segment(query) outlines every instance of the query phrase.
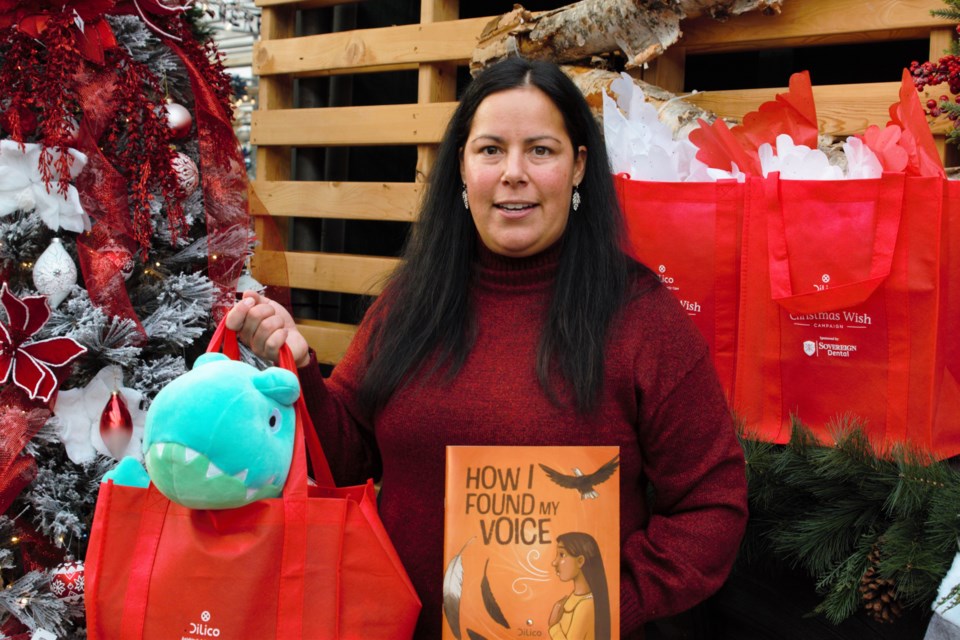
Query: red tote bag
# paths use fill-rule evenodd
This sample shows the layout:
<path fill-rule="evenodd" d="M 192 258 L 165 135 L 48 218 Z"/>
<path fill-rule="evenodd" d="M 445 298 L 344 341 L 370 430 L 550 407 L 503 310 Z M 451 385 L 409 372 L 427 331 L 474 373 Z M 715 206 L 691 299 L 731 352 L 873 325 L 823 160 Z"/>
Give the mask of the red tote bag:
<path fill-rule="evenodd" d="M 632 255 L 655 272 L 666 287 L 674 293 L 707 341 L 722 385 L 728 396 L 732 398 L 735 364 L 739 295 L 740 244 L 745 185 L 732 180 L 706 183 L 674 183 L 631 180 L 625 173 L 614 178 L 625 219 Z"/>
<path fill-rule="evenodd" d="M 152 484 L 146 489 L 104 483 L 100 487 L 86 560 L 86 611 L 89 637 L 93 640 L 175 640 L 364 639 L 396 640 L 411 637 L 421 605 L 376 512 L 373 484 L 336 489 L 301 396 L 297 404 L 297 432 L 292 466 L 281 498 L 262 500 L 240 508 L 221 510 L 191 510 L 169 501 Z M 236 336 L 221 324 L 209 348 L 238 358 Z M 306 455 L 308 447 L 319 486 L 308 486 Z M 288 349 L 282 352 L 280 366 L 297 371 Z"/>
<path fill-rule="evenodd" d="M 900 442 L 946 457 L 960 453 L 960 395 L 955 374 L 959 337 L 956 313 L 950 314 L 951 287 L 957 287 L 957 269 L 950 256 L 949 224 L 959 191 L 939 177 L 906 177 L 901 174 L 884 174 L 880 179 L 840 181 L 784 181 L 775 174 L 750 180 L 744 220 L 740 319 L 734 408 L 746 421 L 748 431 L 766 441 L 787 442 L 793 415 L 810 428 L 823 443 L 833 442 L 832 426 L 845 416 L 859 419 L 872 442 L 881 452 Z"/>

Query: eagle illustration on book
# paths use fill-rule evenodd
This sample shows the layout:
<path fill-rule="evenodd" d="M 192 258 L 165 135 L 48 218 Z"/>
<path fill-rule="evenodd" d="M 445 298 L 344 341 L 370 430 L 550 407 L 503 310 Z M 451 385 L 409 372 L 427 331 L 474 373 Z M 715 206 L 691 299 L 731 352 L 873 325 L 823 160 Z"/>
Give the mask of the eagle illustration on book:
<path fill-rule="evenodd" d="M 615 457 L 592 473 L 585 475 L 579 468 L 573 467 L 573 475 L 563 474 L 543 464 L 539 464 L 540 467 L 553 482 L 562 487 L 578 490 L 582 499 L 596 499 L 599 495 L 593 488 L 603 483 L 611 477 L 619 465 L 619 455 Z"/>

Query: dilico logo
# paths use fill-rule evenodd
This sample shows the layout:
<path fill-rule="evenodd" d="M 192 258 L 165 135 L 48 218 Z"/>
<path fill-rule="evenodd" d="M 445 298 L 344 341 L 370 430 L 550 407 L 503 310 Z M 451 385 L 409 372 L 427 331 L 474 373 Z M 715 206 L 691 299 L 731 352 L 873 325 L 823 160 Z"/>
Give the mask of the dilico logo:
<path fill-rule="evenodd" d="M 191 635 L 182 637 L 181 640 L 196 640 L 204 638 L 216 638 L 220 637 L 221 633 L 220 629 L 210 624 L 211 619 L 211 615 L 209 611 L 203 611 L 200 616 L 201 622 L 190 622 L 187 633 Z"/>
<path fill-rule="evenodd" d="M 829 283 L 831 279 L 830 275 L 825 273 L 821 276 L 821 280 L 822 284 L 815 284 L 814 287 L 817 291 L 821 291 L 825 290 L 829 288 Z"/>
<path fill-rule="evenodd" d="M 658 276 L 661 282 L 665 284 L 670 285 L 674 284 L 674 278 L 665 274 L 666 272 L 666 266 L 662 264 L 658 266 Z M 667 288 L 675 289 L 675 287 L 669 287 Z"/>

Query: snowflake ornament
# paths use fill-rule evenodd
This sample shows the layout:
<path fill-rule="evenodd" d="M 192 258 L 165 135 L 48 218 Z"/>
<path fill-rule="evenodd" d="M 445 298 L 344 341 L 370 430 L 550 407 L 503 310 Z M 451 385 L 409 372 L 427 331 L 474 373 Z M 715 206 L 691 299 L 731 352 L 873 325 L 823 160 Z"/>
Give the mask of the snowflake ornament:
<path fill-rule="evenodd" d="M 112 392 L 118 391 L 125 401 L 132 420 L 133 434 L 121 458 L 125 455 L 142 459 L 141 444 L 146 412 L 140 408 L 143 394 L 137 390 L 121 386 L 122 371 L 119 367 L 111 365 L 103 368 L 84 388 L 61 390 L 52 411 L 57 417 L 59 435 L 65 447 L 68 456 L 74 463 L 83 464 L 93 460 L 97 453 L 113 457 L 100 435 L 100 420 L 105 407 L 110 400 Z"/>
<path fill-rule="evenodd" d="M 65 195 L 56 190 L 60 177 L 56 169 L 61 152 L 59 149 L 46 149 L 51 158 L 48 164 L 49 171 L 53 173 L 51 180 L 45 182 L 41 166 L 41 154 L 44 150 L 42 145 L 31 143 L 20 144 L 10 139 L 0 140 L 0 218 L 19 210 L 28 212 L 35 211 L 47 227 L 55 231 L 62 229 L 78 233 L 91 230 L 90 220 L 81 205 L 77 189 L 70 184 Z M 87 162 L 87 156 L 74 149 L 67 149 L 70 158 L 70 178 L 76 178 Z"/>

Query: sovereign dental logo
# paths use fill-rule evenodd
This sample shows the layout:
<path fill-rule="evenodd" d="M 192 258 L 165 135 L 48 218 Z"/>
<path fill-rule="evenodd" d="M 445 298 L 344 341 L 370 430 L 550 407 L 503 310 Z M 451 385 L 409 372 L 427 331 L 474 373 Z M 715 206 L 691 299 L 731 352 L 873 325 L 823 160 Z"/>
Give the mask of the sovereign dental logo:
<path fill-rule="evenodd" d="M 852 344 L 841 344 L 837 338 L 823 337 L 818 340 L 807 340 L 802 343 L 803 351 L 806 355 L 812 357 L 821 355 L 832 358 L 851 358 L 858 350 L 858 345 Z"/>

